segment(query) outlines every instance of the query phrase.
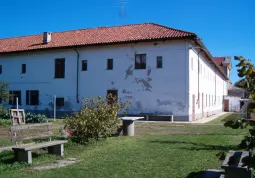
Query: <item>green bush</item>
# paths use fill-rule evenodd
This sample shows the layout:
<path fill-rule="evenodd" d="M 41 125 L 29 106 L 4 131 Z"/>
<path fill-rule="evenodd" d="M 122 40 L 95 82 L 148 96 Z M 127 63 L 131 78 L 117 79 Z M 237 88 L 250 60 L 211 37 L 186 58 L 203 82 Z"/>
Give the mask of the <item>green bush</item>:
<path fill-rule="evenodd" d="M 28 113 L 25 114 L 26 122 L 27 123 L 43 123 L 47 122 L 47 117 L 45 115 L 41 114 L 36 114 L 28 112 Z"/>
<path fill-rule="evenodd" d="M 3 108 L 1 104 L 0 107 L 0 119 L 10 119 L 10 115 L 8 110 Z"/>
<path fill-rule="evenodd" d="M 0 119 L 0 126 L 6 126 L 11 125 L 11 123 L 10 119 L 8 120 L 4 119 Z"/>
<path fill-rule="evenodd" d="M 120 121 L 117 115 L 118 111 L 125 112 L 129 104 L 128 102 L 121 102 L 117 103 L 114 97 L 109 96 L 106 98 L 100 98 L 102 97 L 87 99 L 86 98 L 85 103 L 81 110 L 70 117 L 66 118 L 65 123 L 65 128 L 72 130 L 71 139 L 75 142 L 84 144 L 92 141 L 97 141 L 101 138 L 105 138 L 115 134 L 119 126 Z"/>
<path fill-rule="evenodd" d="M 47 122 L 47 117 L 45 115 L 41 114 L 34 114 L 29 112 L 25 114 L 26 122 L 27 123 L 42 123 Z M 3 108 L 1 104 L 0 106 L 0 120 L 9 120 L 10 122 L 10 114 L 8 110 Z M 0 122 L 4 123 L 6 122 L 2 121 Z"/>

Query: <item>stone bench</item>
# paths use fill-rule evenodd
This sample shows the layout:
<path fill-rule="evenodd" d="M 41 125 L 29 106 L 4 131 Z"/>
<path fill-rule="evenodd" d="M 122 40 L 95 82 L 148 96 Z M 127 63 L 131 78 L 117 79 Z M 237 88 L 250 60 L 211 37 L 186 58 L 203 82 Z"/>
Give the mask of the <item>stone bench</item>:
<path fill-rule="evenodd" d="M 253 169 L 252 168 L 248 168 L 248 166 L 245 166 L 242 161 L 244 157 L 245 158 L 246 158 L 250 156 L 248 151 L 243 152 L 241 151 L 230 151 L 226 157 L 221 167 L 225 170 L 225 178 L 252 178 L 253 176 L 252 171 L 253 173 Z"/>
<path fill-rule="evenodd" d="M 135 132 L 134 123 L 135 120 L 143 119 L 145 117 L 120 117 L 121 120 L 123 120 L 123 135 L 126 136 L 134 136 Z"/>
<path fill-rule="evenodd" d="M 173 122 L 174 121 L 174 117 L 173 114 L 161 114 L 147 113 L 140 113 L 140 115 L 144 115 L 146 119 L 147 122 L 149 119 L 149 117 L 154 117 L 152 116 L 159 117 L 169 117 L 169 121 Z"/>
<path fill-rule="evenodd" d="M 29 164 L 32 164 L 32 150 L 43 148 L 48 148 L 48 153 L 57 155 L 62 156 L 64 156 L 64 143 L 67 143 L 67 140 L 57 140 L 51 141 L 51 137 L 53 134 L 52 130 L 51 123 L 46 123 L 42 124 L 34 124 L 20 125 L 11 127 L 12 141 L 16 143 L 16 146 L 11 148 L 14 152 L 16 161 L 25 162 Z M 34 143 L 27 145 L 18 145 L 19 142 L 23 142 L 25 140 L 36 139 L 40 139 L 43 138 L 49 139 L 49 141 L 38 143 Z"/>

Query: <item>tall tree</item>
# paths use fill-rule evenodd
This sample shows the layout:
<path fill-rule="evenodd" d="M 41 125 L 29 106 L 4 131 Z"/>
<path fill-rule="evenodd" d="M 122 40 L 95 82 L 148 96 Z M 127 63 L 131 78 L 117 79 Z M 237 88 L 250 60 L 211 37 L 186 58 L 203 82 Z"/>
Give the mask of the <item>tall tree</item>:
<path fill-rule="evenodd" d="M 255 99 L 255 70 L 254 66 L 251 62 L 251 60 L 248 60 L 241 56 L 235 56 L 234 59 L 240 62 L 235 66 L 238 67 L 237 73 L 238 71 L 238 76 L 242 79 L 234 86 L 238 85 L 242 87 L 240 88 L 243 88 L 248 92 L 249 96 Z"/>

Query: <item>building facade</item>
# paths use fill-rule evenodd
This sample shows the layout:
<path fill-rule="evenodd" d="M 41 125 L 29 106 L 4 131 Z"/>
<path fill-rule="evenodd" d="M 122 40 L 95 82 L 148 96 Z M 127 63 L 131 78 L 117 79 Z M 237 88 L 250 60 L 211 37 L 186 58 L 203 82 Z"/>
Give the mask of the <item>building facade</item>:
<path fill-rule="evenodd" d="M 186 32 L 154 24 L 141 24 L 124 26 L 72 31 L 60 33 L 46 33 L 42 35 L 5 39 L 0 40 L 0 79 L 8 83 L 10 92 L 19 98 L 19 107 L 26 110 L 39 111 L 51 115 L 53 110 L 53 99 L 56 95 L 57 112 L 62 113 L 67 113 L 79 110 L 85 98 L 100 96 L 104 97 L 109 93 L 117 94 L 119 100 L 132 102 L 127 114 L 137 115 L 147 113 L 156 115 L 173 114 L 174 120 L 189 121 L 202 118 L 221 111 L 223 107 L 223 98 L 227 93 L 228 77 L 214 60 L 208 51 L 194 33 Z M 15 101 L 11 100 L 7 103 L 2 103 L 8 108 L 15 106 Z M 74 37 L 67 43 L 66 41 L 68 37 Z M 101 40 L 101 44 L 95 40 Z M 121 32 L 116 35 L 116 31 Z"/>

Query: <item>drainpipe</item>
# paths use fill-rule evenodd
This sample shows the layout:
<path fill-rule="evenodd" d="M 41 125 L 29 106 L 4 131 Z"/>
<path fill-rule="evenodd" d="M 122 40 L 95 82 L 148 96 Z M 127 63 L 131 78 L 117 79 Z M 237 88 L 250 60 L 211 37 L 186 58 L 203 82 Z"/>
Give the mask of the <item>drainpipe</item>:
<path fill-rule="evenodd" d="M 77 54 L 77 68 L 76 72 L 77 70 L 76 77 L 76 99 L 78 104 L 79 102 L 79 59 L 80 55 L 76 48 L 74 49 Z"/>
<path fill-rule="evenodd" d="M 198 52 L 198 98 L 197 102 L 200 109 L 200 64 L 199 59 L 201 50 L 199 51 Z"/>
<path fill-rule="evenodd" d="M 214 104 L 216 104 L 216 66 L 215 69 L 215 99 Z"/>

